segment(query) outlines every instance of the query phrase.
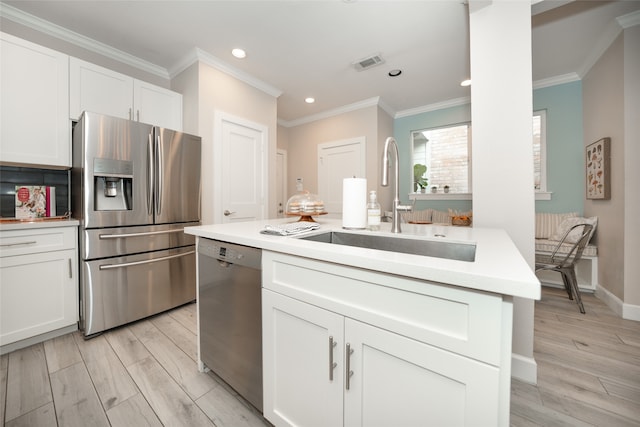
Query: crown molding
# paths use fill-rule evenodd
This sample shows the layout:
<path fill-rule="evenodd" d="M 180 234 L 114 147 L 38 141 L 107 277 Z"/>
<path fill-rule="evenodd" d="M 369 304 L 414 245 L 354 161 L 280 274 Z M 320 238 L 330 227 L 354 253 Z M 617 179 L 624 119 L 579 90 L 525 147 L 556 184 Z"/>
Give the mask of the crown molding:
<path fill-rule="evenodd" d="M 620 26 L 624 29 L 632 27 L 640 24 L 640 11 L 635 11 L 616 18 L 616 20 Z"/>
<path fill-rule="evenodd" d="M 172 78 L 196 62 L 199 61 L 252 86 L 276 98 L 282 95 L 283 91 L 261 80 L 260 80 L 247 73 L 232 66 L 216 57 L 201 49 L 196 47 L 172 67 L 170 69 L 169 75 Z"/>
<path fill-rule="evenodd" d="M 293 127 L 331 117 L 369 107 L 374 106 L 379 106 L 388 112 L 386 108 L 390 108 L 380 101 L 380 97 L 378 96 L 354 103 L 333 109 L 324 111 L 319 113 L 307 116 L 297 119 L 289 121 L 278 119 L 278 124 L 285 127 Z"/>
<path fill-rule="evenodd" d="M 399 118 L 411 116 L 419 114 L 443 109 L 457 106 L 466 105 L 471 103 L 471 97 L 462 97 L 432 104 L 422 106 L 397 112 L 394 118 Z"/>
<path fill-rule="evenodd" d="M 574 72 L 552 77 L 539 80 L 533 82 L 533 89 L 539 89 L 558 85 L 577 81 L 581 80 L 580 76 Z"/>
<path fill-rule="evenodd" d="M 640 24 L 640 11 L 635 11 L 628 14 L 613 19 L 608 25 L 602 35 L 581 67 L 578 71 L 578 75 L 582 78 L 586 75 L 621 33 L 625 29 Z"/>
<path fill-rule="evenodd" d="M 34 16 L 4 3 L 0 3 L 0 16 L 18 24 L 22 25 L 37 31 L 99 54 L 166 79 L 170 77 L 166 69 L 127 53 L 50 22 Z"/>

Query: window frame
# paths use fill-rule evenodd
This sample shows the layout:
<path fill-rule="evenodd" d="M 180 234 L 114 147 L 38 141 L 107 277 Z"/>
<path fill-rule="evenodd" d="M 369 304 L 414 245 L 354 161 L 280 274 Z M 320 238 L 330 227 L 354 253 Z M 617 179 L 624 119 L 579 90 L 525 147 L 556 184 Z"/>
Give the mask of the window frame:
<path fill-rule="evenodd" d="M 465 122 L 454 123 L 412 130 L 410 132 L 410 157 L 411 161 L 409 187 L 411 190 L 408 195 L 410 200 L 472 200 L 472 192 L 466 193 L 444 193 L 442 192 L 432 193 L 428 191 L 424 193 L 413 191 L 414 185 L 413 179 L 414 151 L 414 144 L 413 135 L 417 132 L 467 125 L 468 127 L 467 145 L 468 149 L 468 166 L 469 170 L 468 183 L 470 189 L 472 189 L 472 124 L 469 120 Z M 551 193 L 547 187 L 547 124 L 546 109 L 532 111 L 532 121 L 535 116 L 540 116 L 540 188 L 534 190 L 536 200 L 551 200 Z M 533 138 L 532 140 L 532 150 L 533 148 Z"/>

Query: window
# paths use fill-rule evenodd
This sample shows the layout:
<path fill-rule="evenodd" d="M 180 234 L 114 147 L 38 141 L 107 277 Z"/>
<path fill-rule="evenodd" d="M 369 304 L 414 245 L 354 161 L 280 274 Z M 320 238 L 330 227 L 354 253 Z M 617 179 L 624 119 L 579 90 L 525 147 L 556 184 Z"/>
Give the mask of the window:
<path fill-rule="evenodd" d="M 458 194 L 471 193 L 471 127 L 469 123 L 414 131 L 412 135 L 413 162 L 414 167 L 413 192 L 421 192 L 424 187 L 424 192 L 428 192 Z M 536 111 L 533 116 L 533 139 L 534 177 L 535 191 L 540 192 L 546 192 L 546 111 Z M 421 166 L 426 166 L 426 171 Z"/>
<path fill-rule="evenodd" d="M 428 167 L 422 176 L 417 176 L 421 170 L 419 168 L 414 175 L 414 191 L 420 191 L 419 187 L 427 185 L 427 191 L 442 191 L 447 185 L 450 193 L 470 193 L 470 187 L 470 128 L 468 124 L 459 125 L 425 130 L 413 132 L 413 164 L 424 165 Z"/>
<path fill-rule="evenodd" d="M 533 121 L 533 143 L 534 165 L 534 187 L 537 192 L 547 192 L 546 183 L 546 111 L 542 110 L 543 111 L 534 112 Z"/>

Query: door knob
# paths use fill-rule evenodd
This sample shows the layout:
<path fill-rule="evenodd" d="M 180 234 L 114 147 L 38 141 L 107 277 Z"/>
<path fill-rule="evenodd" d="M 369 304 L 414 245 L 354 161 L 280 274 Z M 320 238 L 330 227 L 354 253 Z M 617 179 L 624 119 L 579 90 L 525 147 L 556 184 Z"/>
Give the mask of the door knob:
<path fill-rule="evenodd" d="M 236 212 L 228 211 L 230 210 L 226 210 L 222 213 L 226 216 L 229 216 L 235 213 Z"/>

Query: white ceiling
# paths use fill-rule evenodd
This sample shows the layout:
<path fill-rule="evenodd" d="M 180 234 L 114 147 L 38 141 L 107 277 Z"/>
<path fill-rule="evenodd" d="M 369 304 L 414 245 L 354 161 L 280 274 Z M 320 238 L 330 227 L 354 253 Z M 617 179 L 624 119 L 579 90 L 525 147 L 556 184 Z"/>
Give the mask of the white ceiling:
<path fill-rule="evenodd" d="M 306 117 L 378 97 L 391 113 L 399 113 L 470 96 L 470 89 L 459 87 L 459 82 L 469 76 L 468 9 L 462 0 L 430 1 L 368 1 L 364 0 L 286 1 L 35 1 L 21 0 L 3 2 L 23 11 L 156 65 L 169 77 L 198 49 L 231 69 L 271 86 L 278 94 L 278 118 L 285 122 L 293 123 Z M 640 1 L 545 1 L 532 6 L 533 81 L 561 78 L 580 78 L 620 29 L 616 17 L 640 10 Z M 378 52 L 387 61 L 383 64 L 358 73 L 350 63 Z M 242 47 L 249 53 L 245 60 L 237 60 L 229 54 L 233 47 Z M 386 74 L 393 69 L 402 69 L 400 77 L 391 78 Z M 304 104 L 304 97 L 316 97 L 315 105 Z"/>

